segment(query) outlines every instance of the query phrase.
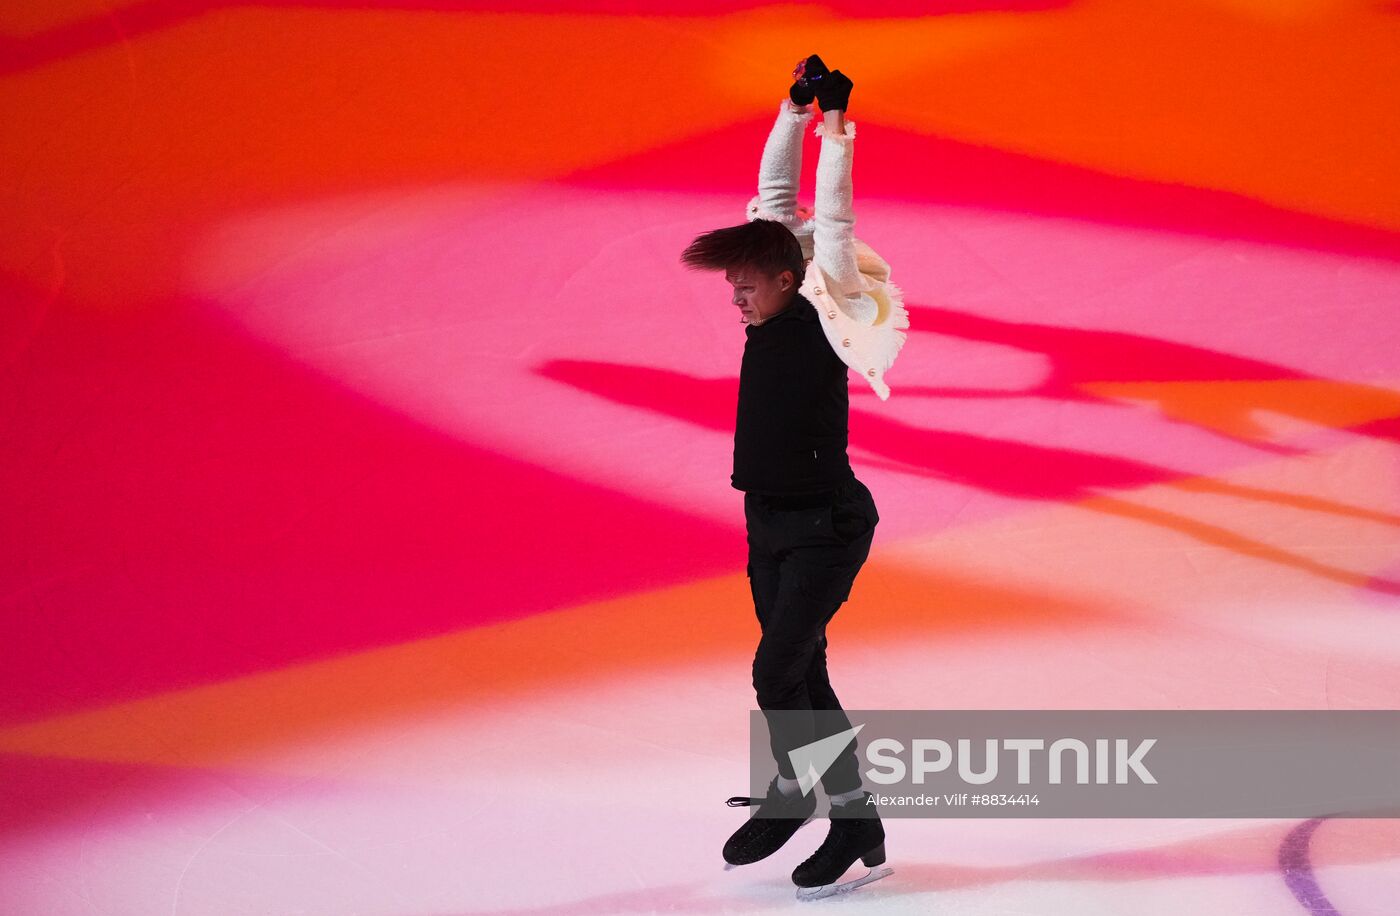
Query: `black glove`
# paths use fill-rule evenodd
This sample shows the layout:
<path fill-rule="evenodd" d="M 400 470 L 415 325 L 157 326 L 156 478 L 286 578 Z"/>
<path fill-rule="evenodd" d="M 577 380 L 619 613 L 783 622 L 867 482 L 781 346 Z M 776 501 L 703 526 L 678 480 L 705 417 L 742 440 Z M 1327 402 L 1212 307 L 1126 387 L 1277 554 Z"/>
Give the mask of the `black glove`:
<path fill-rule="evenodd" d="M 817 101 L 823 111 L 839 110 L 844 112 L 848 108 L 849 99 L 854 83 L 840 71 L 836 70 L 825 75 L 816 91 Z"/>
<path fill-rule="evenodd" d="M 797 106 L 809 105 L 816 97 L 822 83 L 829 72 L 819 56 L 813 54 L 808 58 L 799 62 L 793 72 L 794 82 L 789 91 L 790 98 Z"/>

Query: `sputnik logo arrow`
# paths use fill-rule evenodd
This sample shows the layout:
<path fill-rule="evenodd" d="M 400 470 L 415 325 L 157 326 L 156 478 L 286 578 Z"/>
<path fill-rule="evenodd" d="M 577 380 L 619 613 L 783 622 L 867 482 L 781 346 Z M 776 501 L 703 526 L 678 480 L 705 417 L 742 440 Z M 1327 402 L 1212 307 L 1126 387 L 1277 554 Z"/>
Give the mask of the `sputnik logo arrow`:
<path fill-rule="evenodd" d="M 803 795 L 808 794 L 836 759 L 855 738 L 864 727 L 864 723 L 854 727 L 793 749 L 788 752 Z"/>

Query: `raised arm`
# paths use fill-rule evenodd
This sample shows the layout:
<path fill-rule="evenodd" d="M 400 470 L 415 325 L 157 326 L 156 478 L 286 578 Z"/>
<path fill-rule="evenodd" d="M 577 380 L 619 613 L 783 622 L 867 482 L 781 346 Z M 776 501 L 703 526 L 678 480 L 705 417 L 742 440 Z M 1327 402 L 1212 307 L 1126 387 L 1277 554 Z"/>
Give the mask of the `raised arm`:
<path fill-rule="evenodd" d="M 804 76 L 809 70 L 820 77 L 826 70 L 819 57 L 814 55 L 798 63 L 793 72 L 794 81 L 789 90 L 789 96 L 781 103 L 779 112 L 765 144 L 759 168 L 758 193 L 749 203 L 747 219 L 764 218 L 779 221 L 796 233 L 812 215 L 808 208 L 796 206 L 800 180 L 804 131 L 814 114 L 812 104 L 816 96 L 816 88 Z"/>
<path fill-rule="evenodd" d="M 802 145 L 805 130 L 813 116 L 811 104 L 799 105 L 790 98 L 783 100 L 762 152 L 758 177 L 758 193 L 748 204 L 746 219 L 768 219 L 777 221 L 796 231 L 810 215 L 803 207 L 800 211 L 797 202 L 802 160 Z"/>
<path fill-rule="evenodd" d="M 821 326 L 836 355 L 849 367 L 863 377 L 883 401 L 891 395 L 883 374 L 891 368 L 906 339 L 909 322 L 902 291 L 890 281 L 889 265 L 866 244 L 855 237 L 851 173 L 855 125 L 845 119 L 853 83 L 838 70 L 826 72 L 817 57 L 809 58 L 807 79 L 815 85 L 815 96 L 824 114 L 816 132 L 821 138 L 813 223 L 813 256 L 802 291 L 813 302 L 822 318 Z"/>
<path fill-rule="evenodd" d="M 855 126 L 845 116 L 853 83 L 838 70 L 824 75 L 818 97 L 823 110 L 823 122 L 816 131 L 821 137 L 821 148 L 817 171 L 817 185 L 814 212 L 814 261 L 826 276 L 829 286 L 851 301 L 851 311 L 859 316 L 873 318 L 874 301 L 860 301 L 866 288 L 858 264 L 853 212 L 852 166 Z"/>
<path fill-rule="evenodd" d="M 853 209 L 852 164 L 855 129 L 854 123 L 846 121 L 844 110 L 832 109 L 824 112 L 823 124 L 817 129 L 822 141 L 816 176 L 817 186 L 814 210 L 814 260 L 826 276 L 829 284 L 848 298 L 859 297 L 863 290 L 861 275 L 858 268 L 854 229 L 855 217 Z"/>
<path fill-rule="evenodd" d="M 802 159 L 802 144 L 804 132 L 813 115 L 810 106 L 798 106 L 786 98 L 781 104 L 780 110 L 763 149 L 758 178 L 758 195 L 750 202 L 747 216 L 749 220 L 761 218 L 775 220 L 795 229 L 803 220 L 803 216 L 798 213 L 797 198 Z"/>

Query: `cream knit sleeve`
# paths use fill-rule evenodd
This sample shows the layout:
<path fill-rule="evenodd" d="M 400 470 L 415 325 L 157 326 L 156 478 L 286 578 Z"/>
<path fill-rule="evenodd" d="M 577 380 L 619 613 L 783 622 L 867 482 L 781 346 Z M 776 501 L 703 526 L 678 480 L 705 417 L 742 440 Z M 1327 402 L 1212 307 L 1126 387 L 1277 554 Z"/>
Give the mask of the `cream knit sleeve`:
<path fill-rule="evenodd" d="M 758 194 L 750 200 L 746 214 L 747 220 L 768 219 L 780 222 L 797 232 L 810 214 L 796 205 L 802 159 L 802 144 L 806 127 L 814 115 L 810 106 L 798 107 L 786 98 L 782 103 L 764 146 L 758 174 Z"/>
<path fill-rule="evenodd" d="M 814 253 L 802 289 L 818 310 L 824 332 L 833 349 L 847 366 L 861 375 L 883 401 L 892 393 L 883 376 L 891 369 L 906 340 L 909 321 L 902 290 L 890 281 L 890 267 L 870 246 L 855 236 L 851 174 L 855 124 L 847 119 L 844 134 L 829 134 L 822 123 L 815 130 L 822 143 L 818 165 L 813 238 Z"/>
<path fill-rule="evenodd" d="M 845 123 L 845 133 L 837 135 L 828 132 L 824 123 L 818 125 L 815 132 L 822 139 L 816 178 L 817 185 L 814 211 L 814 259 L 825 274 L 832 288 L 848 298 L 858 298 L 865 292 L 857 262 L 852 183 L 852 160 L 856 125 L 848 119 Z"/>

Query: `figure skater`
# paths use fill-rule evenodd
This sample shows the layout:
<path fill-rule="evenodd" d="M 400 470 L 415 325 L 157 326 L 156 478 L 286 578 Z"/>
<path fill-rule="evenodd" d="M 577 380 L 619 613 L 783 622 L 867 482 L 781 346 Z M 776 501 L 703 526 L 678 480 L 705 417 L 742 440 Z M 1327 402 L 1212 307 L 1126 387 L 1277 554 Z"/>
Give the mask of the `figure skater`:
<path fill-rule="evenodd" d="M 729 803 L 758 805 L 755 813 L 723 846 L 727 867 L 757 862 L 781 848 L 814 813 L 816 804 L 808 773 L 796 773 L 789 751 L 851 728 L 828 678 L 826 625 L 845 601 L 868 554 L 879 517 L 871 492 L 854 474 L 848 461 L 848 368 L 857 371 L 883 401 L 891 394 L 884 378 L 904 342 L 909 324 L 899 289 L 889 282 L 889 265 L 853 233 L 851 166 L 856 125 L 845 118 L 853 82 L 814 55 L 799 63 L 762 153 L 757 194 L 748 205 L 745 223 L 699 235 L 680 256 L 686 266 L 724 271 L 746 327 L 736 418 L 732 486 L 744 492 L 750 585 L 761 634 L 751 670 L 758 705 L 766 713 L 777 771 L 764 799 L 734 798 Z M 884 832 L 870 793 L 863 791 L 854 738 L 820 778 L 832 806 L 828 837 L 792 874 L 800 897 L 823 896 L 885 876 L 886 868 L 841 885 L 834 883 L 858 858 L 872 868 L 885 862 Z M 813 209 L 796 205 L 804 129 L 814 116 L 814 98 L 823 112 L 815 133 L 822 139 Z"/>

